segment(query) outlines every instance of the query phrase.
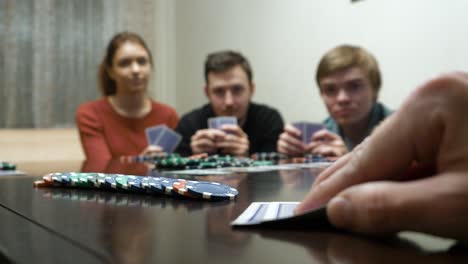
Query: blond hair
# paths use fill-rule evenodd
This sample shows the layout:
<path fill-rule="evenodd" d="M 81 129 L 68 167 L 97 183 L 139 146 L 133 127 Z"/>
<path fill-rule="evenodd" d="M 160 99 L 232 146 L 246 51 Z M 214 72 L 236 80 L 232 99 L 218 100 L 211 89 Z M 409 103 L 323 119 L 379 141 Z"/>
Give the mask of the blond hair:
<path fill-rule="evenodd" d="M 336 72 L 354 67 L 358 67 L 365 72 L 374 90 L 378 95 L 382 81 L 378 63 L 374 56 L 362 47 L 349 45 L 340 45 L 327 52 L 322 58 L 319 63 L 316 74 L 316 82 L 320 88 L 320 80 L 325 77 Z"/>

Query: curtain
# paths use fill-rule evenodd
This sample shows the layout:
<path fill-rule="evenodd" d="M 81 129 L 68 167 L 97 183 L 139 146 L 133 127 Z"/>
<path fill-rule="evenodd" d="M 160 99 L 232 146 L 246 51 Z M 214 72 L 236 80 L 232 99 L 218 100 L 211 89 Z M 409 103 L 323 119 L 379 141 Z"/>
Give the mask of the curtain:
<path fill-rule="evenodd" d="M 0 128 L 38 128 L 71 127 L 75 126 L 75 111 L 80 103 L 101 97 L 97 85 L 97 68 L 103 57 L 106 46 L 114 34 L 121 31 L 132 31 L 141 35 L 146 41 L 149 47 L 154 47 L 155 37 L 155 27 L 156 1 L 147 0 L 0 0 Z"/>

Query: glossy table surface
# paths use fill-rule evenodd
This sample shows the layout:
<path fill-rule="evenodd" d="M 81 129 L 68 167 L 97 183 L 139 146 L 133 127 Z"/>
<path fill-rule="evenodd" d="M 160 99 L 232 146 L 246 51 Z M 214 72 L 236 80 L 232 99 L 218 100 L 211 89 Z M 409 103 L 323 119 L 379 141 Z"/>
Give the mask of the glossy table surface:
<path fill-rule="evenodd" d="M 451 263 L 468 262 L 468 255 L 456 246 L 456 241 L 433 237 L 422 234 L 405 232 L 393 237 L 382 239 L 369 238 L 347 233 L 318 230 L 305 232 L 251 229 L 232 229 L 230 223 L 254 201 L 299 201 L 304 197 L 320 170 L 314 169 L 289 170 L 210 176 L 197 176 L 193 178 L 225 183 L 240 190 L 236 201 L 226 202 L 213 202 L 175 199 L 168 197 L 78 189 L 52 188 L 34 188 L 32 183 L 46 173 L 58 171 L 93 171 L 145 175 L 149 172 L 145 164 L 122 164 L 116 161 L 110 163 L 72 161 L 68 162 L 45 162 L 17 164 L 19 170 L 26 172 L 24 176 L 0 176 L 0 251 L 5 258 L 17 263 L 331 263 Z"/>

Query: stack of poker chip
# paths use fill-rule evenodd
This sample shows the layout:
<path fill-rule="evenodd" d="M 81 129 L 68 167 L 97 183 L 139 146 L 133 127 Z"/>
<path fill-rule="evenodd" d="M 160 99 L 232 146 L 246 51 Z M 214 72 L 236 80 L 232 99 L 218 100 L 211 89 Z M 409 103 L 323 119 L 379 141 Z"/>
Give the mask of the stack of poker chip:
<path fill-rule="evenodd" d="M 197 181 L 160 177 L 140 176 L 117 174 L 89 173 L 75 173 L 51 173 L 43 176 L 42 180 L 34 182 L 34 187 L 60 187 L 83 188 L 103 190 L 110 190 L 128 192 L 164 195 L 173 197 L 203 200 L 217 201 L 234 200 L 238 194 L 237 190 L 227 185 L 215 182 Z"/>
<path fill-rule="evenodd" d="M 289 158 L 285 155 L 277 152 L 259 152 L 257 153 L 252 154 L 252 159 L 259 161 L 275 161 L 275 162 Z"/>
<path fill-rule="evenodd" d="M 11 163 L 5 162 L 0 162 L 0 171 L 12 171 L 16 170 L 16 165 Z"/>
<path fill-rule="evenodd" d="M 224 156 L 218 155 L 213 155 L 205 157 L 185 158 L 181 157 L 177 155 L 170 155 L 165 158 L 154 160 L 155 167 L 158 169 L 210 169 L 215 168 L 238 167 L 246 167 L 268 165 L 273 164 L 269 161 L 267 165 L 263 162 L 255 161 L 249 158 L 243 158 L 233 157 L 228 155 Z"/>

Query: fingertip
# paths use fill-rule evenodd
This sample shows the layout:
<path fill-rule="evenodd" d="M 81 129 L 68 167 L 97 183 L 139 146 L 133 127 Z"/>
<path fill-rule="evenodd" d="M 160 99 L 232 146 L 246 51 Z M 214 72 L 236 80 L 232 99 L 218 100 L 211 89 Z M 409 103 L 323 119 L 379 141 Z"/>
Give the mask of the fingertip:
<path fill-rule="evenodd" d="M 298 215 L 302 214 L 302 210 L 301 207 L 297 206 L 299 207 L 296 207 L 293 211 L 293 215 Z"/>
<path fill-rule="evenodd" d="M 351 228 L 352 224 L 353 211 L 353 207 L 352 202 L 348 199 L 342 196 L 338 196 L 332 199 L 331 199 L 327 206 L 327 214 L 330 221 L 335 227 L 346 229 Z"/>
<path fill-rule="evenodd" d="M 294 215 L 298 215 L 302 214 L 306 211 L 304 206 L 304 202 L 301 202 L 293 211 Z"/>
<path fill-rule="evenodd" d="M 302 134 L 301 131 L 292 125 L 288 125 L 285 127 L 285 131 L 286 133 L 296 137 L 298 137 Z"/>
<path fill-rule="evenodd" d="M 316 209 L 322 205 L 319 201 L 319 200 L 313 191 L 311 190 L 309 193 L 299 205 L 294 209 L 294 213 L 295 215 L 302 214 L 309 211 Z"/>

